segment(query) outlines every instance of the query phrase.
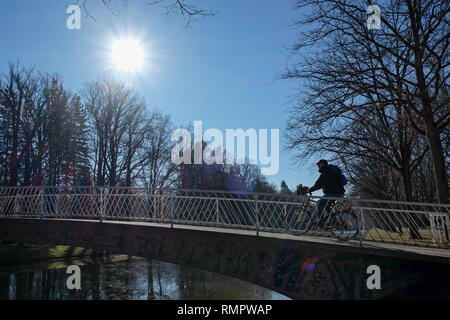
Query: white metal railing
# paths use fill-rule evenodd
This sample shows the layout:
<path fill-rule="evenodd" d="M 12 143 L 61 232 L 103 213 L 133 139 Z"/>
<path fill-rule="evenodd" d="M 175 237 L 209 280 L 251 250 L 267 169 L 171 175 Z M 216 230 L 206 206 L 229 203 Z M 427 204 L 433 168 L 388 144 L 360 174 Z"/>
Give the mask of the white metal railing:
<path fill-rule="evenodd" d="M 237 193 L 220 191 L 160 189 L 113 187 L 73 187 L 69 188 L 51 187 L 0 187 L 0 216 L 5 217 L 76 218 L 107 220 L 128 220 L 175 224 L 201 225 L 268 232 L 302 234 L 328 237 L 333 235 L 323 226 L 323 219 L 333 214 L 340 215 L 351 214 L 357 218 L 358 235 L 355 239 L 361 242 L 371 241 L 434 247 L 450 248 L 450 205 L 359 199 L 252 193 Z M 320 212 L 317 209 L 319 202 L 329 209 Z"/>

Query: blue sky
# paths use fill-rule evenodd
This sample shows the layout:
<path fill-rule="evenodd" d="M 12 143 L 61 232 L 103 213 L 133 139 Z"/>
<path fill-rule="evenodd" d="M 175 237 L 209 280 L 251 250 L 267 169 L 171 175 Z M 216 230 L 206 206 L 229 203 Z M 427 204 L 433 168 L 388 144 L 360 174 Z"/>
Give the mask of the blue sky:
<path fill-rule="evenodd" d="M 225 133 L 225 129 L 280 129 L 280 168 L 278 174 L 266 178 L 278 186 L 283 178 L 292 189 L 299 183 L 311 186 L 318 176 L 314 159 L 300 167 L 293 165 L 292 154 L 284 150 L 284 137 L 287 115 L 286 111 L 297 84 L 293 82 L 275 81 L 276 75 L 284 70 L 289 62 L 289 52 L 284 47 L 295 42 L 297 31 L 292 26 L 292 21 L 299 13 L 292 10 L 294 0 L 255 0 L 193 1 L 208 8 L 212 6 L 218 10 L 218 16 L 194 21 L 189 28 L 185 28 L 185 22 L 180 15 L 164 15 L 164 8 L 145 5 L 146 1 L 135 0 L 126 2 L 116 0 L 115 15 L 100 5 L 100 1 L 88 1 L 89 12 L 97 19 L 96 23 L 82 14 L 81 30 L 67 30 L 66 25 L 66 8 L 77 0 L 4 1 L 0 13 L 0 34 L 2 41 L 0 52 L 0 72 L 6 71 L 8 62 L 20 61 L 25 66 L 33 65 L 39 70 L 59 73 L 68 88 L 75 92 L 79 91 L 85 82 L 96 80 L 107 75 L 132 83 L 138 92 L 144 96 L 149 108 L 157 108 L 171 116 L 176 126 L 186 126 L 196 120 L 202 120 L 204 129 L 216 128 Z M 115 39 L 126 36 L 137 38 L 142 41 L 146 54 L 146 62 L 142 70 L 136 75 L 125 75 L 114 70 L 109 61 L 109 49 Z"/>

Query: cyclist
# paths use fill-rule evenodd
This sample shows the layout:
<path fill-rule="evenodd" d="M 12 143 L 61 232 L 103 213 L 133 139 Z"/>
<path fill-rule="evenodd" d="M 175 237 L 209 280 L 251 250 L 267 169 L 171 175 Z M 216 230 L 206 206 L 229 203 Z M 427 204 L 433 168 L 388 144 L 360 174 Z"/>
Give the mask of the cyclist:
<path fill-rule="evenodd" d="M 311 193 L 317 190 L 322 189 L 325 197 L 334 197 L 339 198 L 344 196 L 345 190 L 343 186 L 342 181 L 338 173 L 334 171 L 329 168 L 327 160 L 321 159 L 316 163 L 318 167 L 318 171 L 320 172 L 320 176 L 312 187 L 307 190 L 310 194 Z M 322 217 L 321 225 L 325 221 L 328 213 L 328 209 L 331 205 L 335 203 L 335 200 L 321 199 L 318 203 L 318 209 L 319 217 Z"/>

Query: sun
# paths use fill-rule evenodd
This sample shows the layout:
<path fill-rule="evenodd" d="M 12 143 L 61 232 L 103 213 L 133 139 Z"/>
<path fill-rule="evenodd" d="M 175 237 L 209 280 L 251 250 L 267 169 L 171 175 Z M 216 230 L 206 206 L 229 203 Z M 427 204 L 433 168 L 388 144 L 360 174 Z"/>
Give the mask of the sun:
<path fill-rule="evenodd" d="M 115 68 L 122 71 L 127 72 L 135 72 L 140 70 L 144 61 L 144 53 L 143 49 L 141 45 L 138 40 L 132 39 L 122 39 L 114 41 L 112 48 L 112 62 Z"/>

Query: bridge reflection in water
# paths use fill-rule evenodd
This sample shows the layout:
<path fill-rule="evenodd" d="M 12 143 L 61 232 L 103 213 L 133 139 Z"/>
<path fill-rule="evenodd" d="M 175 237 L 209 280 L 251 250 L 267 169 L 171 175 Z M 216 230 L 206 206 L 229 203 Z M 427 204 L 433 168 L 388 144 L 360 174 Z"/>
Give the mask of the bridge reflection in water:
<path fill-rule="evenodd" d="M 445 271 L 449 262 L 448 237 L 450 205 L 446 205 L 354 199 L 340 199 L 333 209 L 337 215 L 350 212 L 357 217 L 358 232 L 354 240 L 343 242 L 336 240 L 333 235 L 315 225 L 313 200 L 335 201 L 331 198 L 258 194 L 237 194 L 226 192 L 187 190 L 155 190 L 140 188 L 97 188 L 91 187 L 61 188 L 26 187 L 24 188 L 0 188 L 0 202 L 1 214 L 5 219 L 0 219 L 0 239 L 36 243 L 52 243 L 92 247 L 165 261 L 193 266 L 250 281 L 293 298 L 368 299 L 387 297 L 400 290 L 414 286 L 416 291 L 425 283 L 450 284 L 449 274 Z M 366 285 L 367 267 L 374 264 L 381 267 L 384 286 L 382 290 L 369 290 Z"/>

